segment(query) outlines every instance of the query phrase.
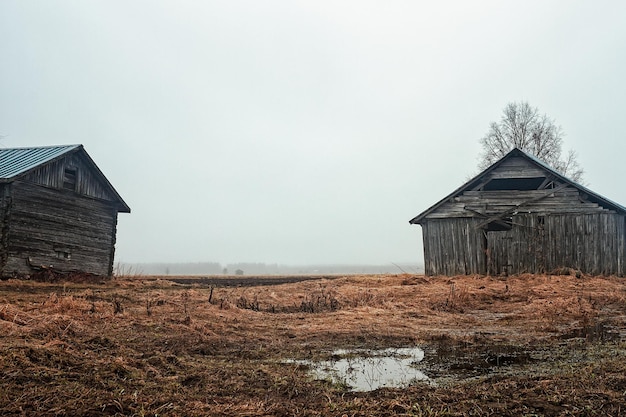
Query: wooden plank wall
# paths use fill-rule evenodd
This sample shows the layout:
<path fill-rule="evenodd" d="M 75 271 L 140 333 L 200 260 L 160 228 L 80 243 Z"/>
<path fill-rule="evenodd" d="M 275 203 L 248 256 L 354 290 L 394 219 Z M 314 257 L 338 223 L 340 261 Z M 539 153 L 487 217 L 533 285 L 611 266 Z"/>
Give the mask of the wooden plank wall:
<path fill-rule="evenodd" d="M 512 217 L 513 226 L 511 230 L 503 231 L 486 231 L 488 255 L 487 260 L 487 274 L 494 275 L 503 275 L 525 273 L 544 273 L 544 265 L 543 222 L 537 214 L 523 214 Z"/>
<path fill-rule="evenodd" d="M 575 215 L 552 215 L 546 218 L 545 229 L 546 266 L 548 270 L 563 267 L 571 267 L 592 275 L 625 275 L 624 261 L 626 256 L 625 243 L 625 227 L 624 216 L 610 213 L 597 213 L 599 214 Z"/>
<path fill-rule="evenodd" d="M 429 219 L 459 217 L 472 215 L 467 209 L 480 212 L 487 215 L 492 215 L 521 206 L 520 211 L 546 214 L 551 213 L 574 213 L 609 212 L 597 204 L 582 200 L 580 192 L 572 187 L 567 187 L 554 193 L 547 190 L 519 191 L 467 191 L 445 203 L 425 218 Z M 529 201 L 547 195 L 547 197 L 529 204 L 524 204 Z"/>
<path fill-rule="evenodd" d="M 442 220 L 430 220 L 422 224 L 423 232 L 425 271 L 427 275 L 450 275 L 480 273 L 485 273 L 485 253 L 481 250 L 483 237 L 482 230 L 477 228 L 479 220 L 472 218 L 457 218 Z"/>
<path fill-rule="evenodd" d="M 92 167 L 88 165 L 78 153 L 72 153 L 66 157 L 44 165 L 28 175 L 27 180 L 31 181 L 38 184 L 57 189 L 63 188 L 64 174 L 64 169 L 76 169 L 76 192 L 83 195 L 110 201 L 115 201 L 117 198 L 110 194 L 107 188 L 92 171 Z"/>
<path fill-rule="evenodd" d="M 0 184 L 0 230 L 1 234 L 0 239 L 0 271 L 2 271 L 3 266 L 6 264 L 8 255 L 7 249 L 8 245 L 8 232 L 11 203 L 10 193 L 11 189 L 11 184 Z"/>
<path fill-rule="evenodd" d="M 528 178 L 541 177 L 546 175 L 546 170 L 539 167 L 522 157 L 512 157 L 503 161 L 495 170 L 490 173 L 489 178 Z"/>
<path fill-rule="evenodd" d="M 112 270 L 117 217 L 117 208 L 111 203 L 93 198 L 81 196 L 69 190 L 58 190 L 41 186 L 25 181 L 15 181 L 12 185 L 12 198 L 7 247 L 7 259 L 1 274 L 6 276 L 15 272 L 25 274 L 32 272 L 27 258 L 30 257 L 32 264 L 52 266 L 60 271 L 81 271 L 105 276 L 111 274 Z M 63 257 L 67 251 L 70 259 Z"/>
<path fill-rule="evenodd" d="M 586 214 L 561 214 L 539 215 L 535 213 L 525 213 L 512 216 L 513 226 L 511 230 L 487 232 L 477 227 L 481 220 L 477 218 L 463 218 L 430 220 L 423 223 L 425 270 L 428 275 L 491 274 L 547 273 L 564 267 L 571 268 L 593 275 L 626 275 L 626 227 L 625 216 L 614 213 L 601 212 Z"/>

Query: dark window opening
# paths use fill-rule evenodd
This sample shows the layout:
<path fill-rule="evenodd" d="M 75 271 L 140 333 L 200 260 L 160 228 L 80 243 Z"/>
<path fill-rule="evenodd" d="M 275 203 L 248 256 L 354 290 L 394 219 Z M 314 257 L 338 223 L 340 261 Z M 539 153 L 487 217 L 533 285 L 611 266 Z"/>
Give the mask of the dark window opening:
<path fill-rule="evenodd" d="M 511 217 L 508 217 L 493 221 L 492 221 L 487 224 L 485 229 L 489 232 L 492 231 L 507 231 L 512 229 L 512 219 Z"/>
<path fill-rule="evenodd" d="M 543 184 L 546 179 L 545 177 L 536 177 L 532 178 L 515 178 L 493 179 L 488 182 L 483 188 L 484 191 L 513 190 L 522 191 L 537 190 Z"/>
<path fill-rule="evenodd" d="M 69 249 L 58 249 L 56 250 L 55 250 L 57 258 L 60 259 L 69 260 L 67 261 L 71 260 L 71 253 Z"/>
<path fill-rule="evenodd" d="M 76 185 L 77 173 L 76 169 L 72 169 L 66 168 L 64 171 L 63 188 L 69 190 L 75 191 L 76 189 Z"/>

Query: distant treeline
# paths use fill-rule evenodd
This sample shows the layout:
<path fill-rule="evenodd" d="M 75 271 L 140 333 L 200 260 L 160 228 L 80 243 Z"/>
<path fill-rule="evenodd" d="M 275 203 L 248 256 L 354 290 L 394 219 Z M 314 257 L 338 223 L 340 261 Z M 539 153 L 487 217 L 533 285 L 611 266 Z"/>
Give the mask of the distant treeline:
<path fill-rule="evenodd" d="M 116 275 L 291 275 L 314 274 L 386 274 L 409 273 L 423 273 L 423 265 L 392 263 L 381 265 L 347 265 L 342 264 L 332 265 L 289 265 L 258 263 L 241 263 L 223 264 L 215 262 L 198 262 L 196 263 L 118 263 L 116 269 Z"/>

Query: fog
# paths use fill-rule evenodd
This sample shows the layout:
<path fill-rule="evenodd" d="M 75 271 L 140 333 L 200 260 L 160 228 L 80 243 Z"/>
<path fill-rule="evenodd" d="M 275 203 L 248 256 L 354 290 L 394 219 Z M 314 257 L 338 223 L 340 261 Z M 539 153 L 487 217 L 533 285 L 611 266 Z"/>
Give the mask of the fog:
<path fill-rule="evenodd" d="M 128 263 L 118 262 L 115 266 L 114 275 L 135 277 L 156 276 L 221 275 L 259 275 L 263 276 L 272 275 L 329 275 L 352 274 L 400 274 L 404 273 L 413 274 L 424 273 L 423 264 L 406 264 L 388 263 L 380 265 L 371 264 L 346 264 L 294 265 L 240 262 L 227 264 L 222 264 L 215 262 L 199 262 L 181 263 L 161 262 L 139 263 Z"/>
<path fill-rule="evenodd" d="M 576 150 L 589 188 L 619 203 L 626 204 L 624 153 L 626 149 L 626 125 L 622 121 L 626 108 L 626 3 L 620 1 L 428 2 L 404 1 L 118 1 L 39 1 L 3 0 L 0 4 L 0 146 L 11 147 L 81 143 L 133 211 L 119 216 L 116 260 L 125 263 L 210 262 L 226 265 L 241 262 L 289 265 L 422 263 L 421 228 L 407 222 L 476 174 L 479 140 L 509 101 L 527 101 L 554 119 L 565 131 L 564 148 Z"/>

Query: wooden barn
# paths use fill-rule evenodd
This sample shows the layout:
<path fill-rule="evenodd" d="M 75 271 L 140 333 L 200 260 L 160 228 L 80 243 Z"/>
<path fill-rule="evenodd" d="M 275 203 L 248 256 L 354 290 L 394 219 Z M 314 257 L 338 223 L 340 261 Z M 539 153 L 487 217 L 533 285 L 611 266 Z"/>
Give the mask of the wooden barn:
<path fill-rule="evenodd" d="M 77 272 L 106 276 L 112 275 L 118 212 L 129 213 L 130 209 L 96 165 L 81 145 L 0 149 L 0 225 L 2 233 L 0 244 L 0 277 L 27 277 L 38 271 L 47 270 L 63 273 Z"/>
<path fill-rule="evenodd" d="M 564 268 L 571 268 L 586 274 L 623 276 L 626 272 L 626 208 L 570 180 L 521 150 L 515 149 L 465 184 L 414 218 L 409 223 L 422 225 L 424 251 L 425 271 L 427 275 L 483 274 L 498 275 L 525 273 L 547 273 Z"/>

